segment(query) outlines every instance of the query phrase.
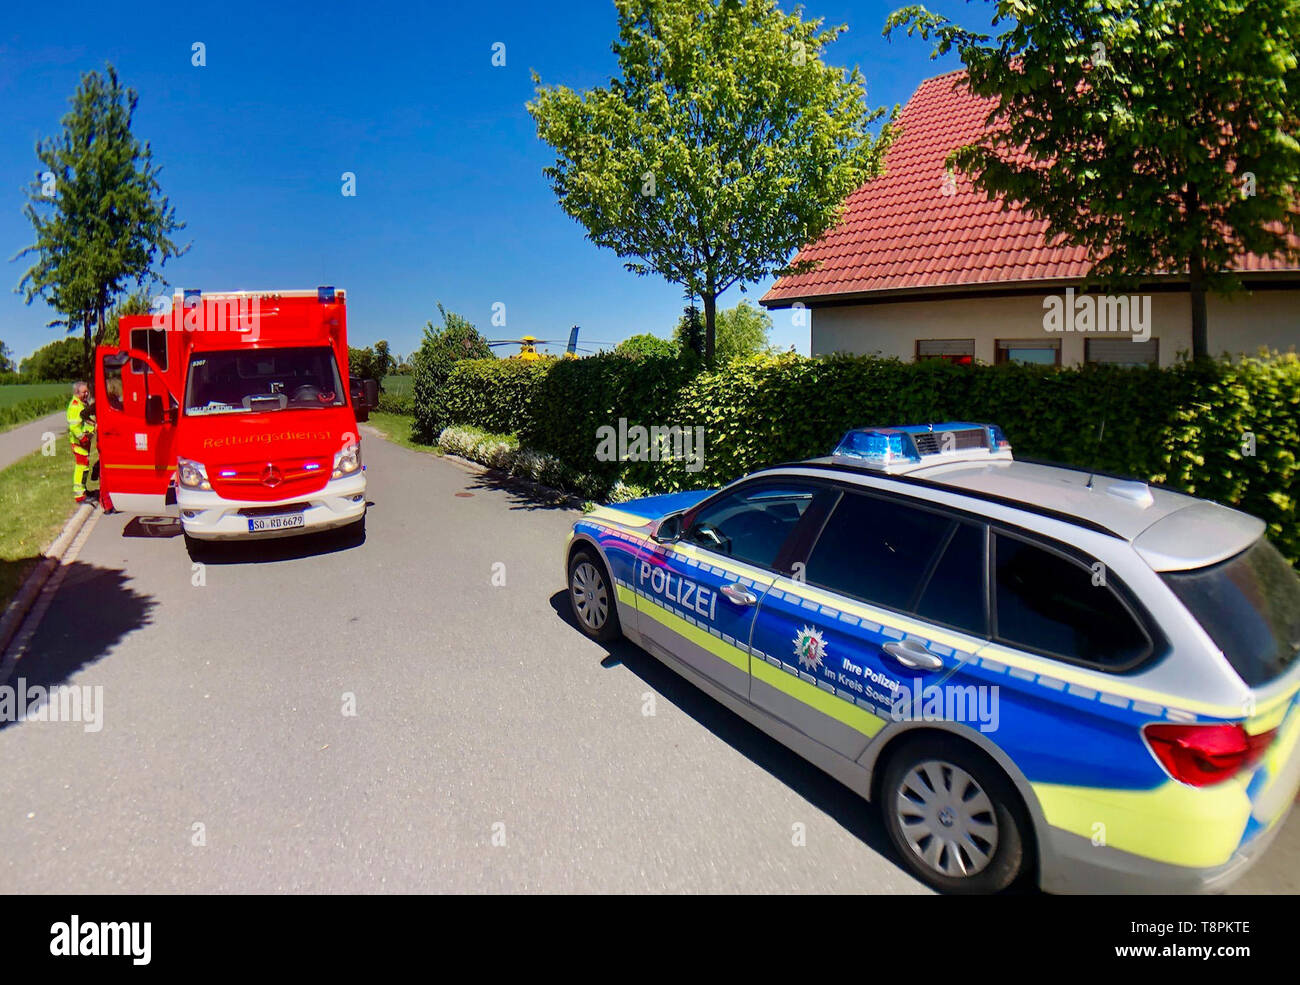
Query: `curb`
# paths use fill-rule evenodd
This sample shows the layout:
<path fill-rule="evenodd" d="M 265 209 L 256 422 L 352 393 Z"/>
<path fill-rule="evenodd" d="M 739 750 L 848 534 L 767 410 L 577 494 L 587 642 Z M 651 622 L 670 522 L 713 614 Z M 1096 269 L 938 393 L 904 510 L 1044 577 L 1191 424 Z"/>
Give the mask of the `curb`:
<path fill-rule="evenodd" d="M 65 525 L 64 529 L 49 547 L 43 553 L 43 558 L 28 576 L 19 591 L 8 605 L 0 619 L 0 659 L 6 653 L 16 634 L 49 579 L 59 566 L 63 556 L 95 508 L 91 503 L 83 503 Z"/>
<path fill-rule="evenodd" d="M 454 454 L 444 452 L 441 458 L 448 460 L 465 470 L 490 477 L 508 486 L 516 487 L 526 491 L 534 498 L 554 504 L 581 509 L 586 500 L 573 494 L 512 474 Z"/>

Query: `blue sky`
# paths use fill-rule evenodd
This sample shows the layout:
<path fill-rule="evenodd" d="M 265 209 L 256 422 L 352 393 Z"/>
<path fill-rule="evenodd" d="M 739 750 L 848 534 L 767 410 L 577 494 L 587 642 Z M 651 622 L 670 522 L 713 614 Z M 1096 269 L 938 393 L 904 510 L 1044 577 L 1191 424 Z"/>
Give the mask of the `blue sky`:
<path fill-rule="evenodd" d="M 56 13 L 7 18 L 0 35 L 0 245 L 6 261 L 32 241 L 32 229 L 22 214 L 23 189 L 36 170 L 34 143 L 56 132 L 81 73 L 111 62 L 140 96 L 135 129 L 163 167 L 162 184 L 187 227 L 181 237 L 192 249 L 163 269 L 170 285 L 214 290 L 343 286 L 349 291 L 349 335 L 355 345 L 387 338 L 395 351 L 411 352 L 439 302 L 471 319 L 490 337 L 561 337 L 576 323 L 585 339 L 615 341 L 640 332 L 668 335 L 684 302 L 680 286 L 626 272 L 619 257 L 588 242 L 581 227 L 562 213 L 541 171 L 554 160 L 524 109 L 535 69 L 545 83 L 584 88 L 605 84 L 615 69 L 616 12 L 610 0 L 573 0 L 562 5 L 482 0 L 472 4 L 413 3 L 173 4 L 132 3 L 129 15 L 103 3 L 61 5 Z M 871 105 L 902 104 L 925 77 L 957 67 L 956 60 L 930 61 L 928 45 L 916 38 L 881 38 L 882 22 L 899 3 L 809 1 L 804 15 L 850 26 L 828 55 L 829 62 L 862 68 Z M 0 337 L 19 359 L 57 336 L 49 309 L 12 292 L 27 264 L 8 262 L 0 294 Z M 791 327 L 788 312 L 776 311 L 772 342 L 807 352 L 809 330 Z M 932 3 L 930 7 L 985 28 L 983 3 Z M 506 329 L 490 327 L 493 303 L 505 303 Z M 340 175 L 356 173 L 356 197 L 343 197 Z M 192 43 L 206 44 L 206 67 L 191 66 Z M 491 66 L 493 43 L 506 44 L 506 66 Z M 771 281 L 747 286 L 755 302 Z M 735 287 L 721 301 L 728 306 L 743 298 Z"/>

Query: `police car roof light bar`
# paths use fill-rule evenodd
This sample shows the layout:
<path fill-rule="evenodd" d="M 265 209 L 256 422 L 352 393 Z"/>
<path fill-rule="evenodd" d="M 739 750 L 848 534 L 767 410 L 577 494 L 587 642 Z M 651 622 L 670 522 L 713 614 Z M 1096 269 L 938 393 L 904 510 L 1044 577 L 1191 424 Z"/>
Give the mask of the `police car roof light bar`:
<path fill-rule="evenodd" d="M 833 451 L 832 457 L 841 463 L 891 474 L 899 474 L 934 465 L 952 462 L 981 462 L 1012 459 L 1010 443 L 998 425 L 966 422 L 945 422 L 937 424 L 855 428 L 847 432 Z"/>

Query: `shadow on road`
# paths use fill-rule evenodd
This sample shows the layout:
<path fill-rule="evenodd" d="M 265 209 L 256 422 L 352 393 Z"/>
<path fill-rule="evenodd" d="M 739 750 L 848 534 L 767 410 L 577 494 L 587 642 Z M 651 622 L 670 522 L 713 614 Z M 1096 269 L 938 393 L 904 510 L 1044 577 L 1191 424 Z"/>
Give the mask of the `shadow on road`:
<path fill-rule="evenodd" d="M 348 528 L 264 540 L 247 540 L 194 542 L 189 545 L 191 561 L 221 565 L 276 563 L 326 555 L 361 547 L 366 541 L 365 531 Z"/>
<path fill-rule="evenodd" d="M 844 828 L 903 872 L 894 859 L 892 847 L 876 809 L 853 791 L 815 767 L 696 687 L 640 648 L 622 639 L 600 644 L 608 653 L 600 664 L 607 669 L 621 664 L 647 684 L 650 688 L 840 824 Z M 565 591 L 558 591 L 550 599 L 551 607 L 576 633 L 580 632 Z"/>
<path fill-rule="evenodd" d="M 574 509 L 578 508 L 577 499 L 556 490 L 549 490 L 494 470 L 475 475 L 467 488 L 475 490 L 486 489 L 506 492 L 510 509 L 528 511 Z"/>
<path fill-rule="evenodd" d="M 127 578 L 121 570 L 104 568 L 78 561 L 68 565 L 61 585 L 30 642 L 13 666 L 0 667 L 0 683 L 16 686 L 20 677 L 26 687 L 40 686 L 47 689 L 67 682 L 82 669 L 98 662 L 129 633 L 150 623 L 155 602 L 152 597 L 138 593 L 127 586 Z M 0 730 L 16 723 L 11 721 L 0 721 Z"/>

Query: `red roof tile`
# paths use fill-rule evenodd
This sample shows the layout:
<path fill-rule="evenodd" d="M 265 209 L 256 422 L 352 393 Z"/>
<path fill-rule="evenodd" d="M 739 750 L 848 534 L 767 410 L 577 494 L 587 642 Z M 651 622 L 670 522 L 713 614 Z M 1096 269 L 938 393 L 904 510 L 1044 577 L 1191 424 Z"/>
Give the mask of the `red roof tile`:
<path fill-rule="evenodd" d="M 1086 252 L 1082 247 L 1048 246 L 1043 237 L 1047 224 L 1014 207 L 1003 211 L 1001 199 L 989 200 L 958 172 L 953 193 L 944 195 L 945 159 L 954 148 L 978 139 L 993 102 L 973 96 L 960 84 L 964 74 L 961 70 L 924 81 L 908 102 L 900 118 L 901 134 L 887 153 L 884 172 L 849 195 L 841 222 L 798 253 L 798 259 L 820 262 L 810 273 L 780 278 L 761 300 L 765 303 L 874 292 L 1057 279 L 1080 280 L 1087 272 Z M 1244 271 L 1292 270 L 1292 264 L 1250 256 L 1238 268 Z"/>

